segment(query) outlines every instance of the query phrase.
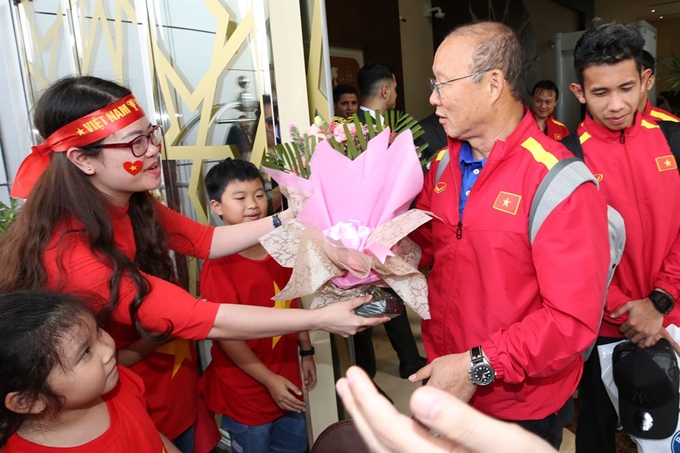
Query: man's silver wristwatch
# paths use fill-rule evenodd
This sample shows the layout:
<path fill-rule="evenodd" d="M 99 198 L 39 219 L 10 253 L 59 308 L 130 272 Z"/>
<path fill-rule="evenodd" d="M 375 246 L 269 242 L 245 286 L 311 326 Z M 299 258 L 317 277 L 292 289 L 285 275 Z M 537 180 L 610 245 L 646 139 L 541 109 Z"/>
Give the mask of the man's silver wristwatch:
<path fill-rule="evenodd" d="M 481 345 L 470 349 L 471 365 L 468 374 L 469 378 L 473 384 L 480 386 L 485 386 L 494 382 L 495 380 L 496 373 L 492 366 L 486 357 L 483 355 Z"/>

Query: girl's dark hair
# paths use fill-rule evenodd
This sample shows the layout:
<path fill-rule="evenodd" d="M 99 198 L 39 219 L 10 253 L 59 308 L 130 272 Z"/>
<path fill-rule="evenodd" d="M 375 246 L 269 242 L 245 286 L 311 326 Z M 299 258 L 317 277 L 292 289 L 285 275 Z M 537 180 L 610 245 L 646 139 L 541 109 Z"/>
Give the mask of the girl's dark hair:
<path fill-rule="evenodd" d="M 65 231 L 57 244 L 63 251 L 68 246 L 70 234 L 85 235 L 93 253 L 111 267 L 110 297 L 103 306 L 104 315 L 112 313 L 119 303 L 120 285 L 123 278 L 130 278 L 138 289 L 129 309 L 132 324 L 143 338 L 158 338 L 149 334 L 136 316 L 144 299 L 150 293 L 150 284 L 140 271 L 170 281 L 174 281 L 174 267 L 167 248 L 165 235 L 159 223 L 152 194 L 146 192 L 134 193 L 130 199 L 128 211 L 135 237 L 136 255 L 132 261 L 114 245 L 114 230 L 110 215 L 116 210 L 110 200 L 91 183 L 88 176 L 71 163 L 64 152 L 53 152 L 47 169 L 37 182 L 14 224 L 10 227 L 0 242 L 0 293 L 24 290 L 41 290 L 46 288 L 47 276 L 42 260 L 45 248 L 52 239 L 60 222 L 74 220 L 80 227 L 76 230 Z M 49 87 L 35 106 L 34 123 L 42 137 L 46 138 L 63 126 L 130 94 L 130 90 L 113 82 L 93 77 L 66 77 Z M 87 156 L 97 156 L 101 152 L 100 141 L 80 148 Z M 59 283 L 66 284 L 68 271 L 61 262 Z M 171 330 L 170 321 L 166 334 Z"/>
<path fill-rule="evenodd" d="M 206 188 L 210 199 L 220 202 L 223 194 L 226 188 L 231 182 L 236 181 L 243 182 L 248 181 L 259 180 L 264 188 L 264 181 L 260 172 L 256 166 L 248 161 L 237 159 L 227 158 L 215 165 L 209 170 L 204 179 Z"/>
<path fill-rule="evenodd" d="M 4 403 L 8 394 L 14 392 L 20 393 L 23 402 L 31 406 L 39 396 L 48 400 L 47 410 L 55 417 L 63 405 L 63 396 L 54 392 L 48 384 L 48 377 L 55 366 L 63 366 L 60 359 L 61 347 L 64 337 L 76 327 L 82 325 L 85 319 L 94 317 L 91 311 L 76 299 L 69 296 L 33 291 L 26 291 L 0 295 L 0 397 L 3 403 L 0 407 L 0 449 L 5 445 L 9 437 L 19 429 L 23 422 L 35 416 L 28 414 L 21 414 L 8 410 Z"/>

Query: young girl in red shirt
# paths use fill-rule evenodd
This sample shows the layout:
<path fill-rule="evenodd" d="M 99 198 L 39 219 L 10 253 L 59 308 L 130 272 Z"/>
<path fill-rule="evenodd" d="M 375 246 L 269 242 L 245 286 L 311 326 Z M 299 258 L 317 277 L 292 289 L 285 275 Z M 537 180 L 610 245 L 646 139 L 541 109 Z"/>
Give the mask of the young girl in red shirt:
<path fill-rule="evenodd" d="M 34 291 L 5 294 L 0 296 L 0 397 L 4 403 L 0 407 L 0 447 L 6 453 L 52 453 L 58 451 L 64 453 L 94 453 L 98 452 L 121 453 L 177 453 L 175 446 L 158 432 L 146 410 L 143 395 L 144 387 L 140 378 L 117 364 L 113 339 L 99 327 L 92 312 L 77 300 L 67 296 Z"/>
<path fill-rule="evenodd" d="M 22 164 L 13 183 L 12 196 L 27 198 L 18 218 L 0 242 L 0 294 L 18 290 L 37 289 L 87 294 L 91 309 L 107 316 L 106 325 L 121 350 L 120 360 L 133 368 L 147 383 L 150 412 L 161 432 L 181 443 L 184 453 L 192 453 L 192 425 L 196 417 L 196 367 L 192 345 L 178 339 L 163 345 L 170 337 L 187 340 L 216 339 L 220 340 L 264 338 L 301 331 L 321 329 L 346 336 L 388 319 L 362 319 L 351 311 L 369 298 L 365 297 L 334 304 L 319 310 L 280 310 L 242 305 L 205 303 L 176 285 L 171 251 L 203 259 L 224 257 L 255 245 L 259 237 L 293 218 L 291 211 L 245 224 L 215 227 L 202 225 L 156 202 L 150 192 L 161 185 L 160 157 L 163 128 L 151 123 L 129 90 L 113 82 L 88 76 L 64 78 L 47 89 L 35 107 L 34 125 L 46 141 L 35 147 Z M 139 343 L 140 339 L 160 341 Z"/>

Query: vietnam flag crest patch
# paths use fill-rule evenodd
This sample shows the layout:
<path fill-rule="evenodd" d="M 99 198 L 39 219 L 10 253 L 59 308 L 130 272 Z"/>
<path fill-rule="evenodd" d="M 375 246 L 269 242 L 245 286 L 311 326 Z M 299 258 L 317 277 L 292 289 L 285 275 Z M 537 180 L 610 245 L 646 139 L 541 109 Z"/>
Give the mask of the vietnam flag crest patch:
<path fill-rule="evenodd" d="M 503 191 L 500 191 L 493 205 L 494 209 L 504 212 L 508 214 L 515 215 L 518 211 L 519 207 L 522 197 L 519 195 Z"/>
<path fill-rule="evenodd" d="M 668 156 L 663 156 L 655 158 L 656 164 L 659 172 L 671 170 L 676 170 L 678 169 L 676 161 L 674 155 L 666 155 Z"/>

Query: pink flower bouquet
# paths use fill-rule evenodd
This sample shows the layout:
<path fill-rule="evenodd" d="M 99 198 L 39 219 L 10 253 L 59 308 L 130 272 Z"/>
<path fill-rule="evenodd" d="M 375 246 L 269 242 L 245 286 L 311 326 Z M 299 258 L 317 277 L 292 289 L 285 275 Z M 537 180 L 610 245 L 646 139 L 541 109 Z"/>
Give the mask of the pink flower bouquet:
<path fill-rule="evenodd" d="M 265 161 L 266 171 L 278 183 L 298 213 L 297 220 L 267 234 L 260 241 L 268 252 L 282 265 L 294 269 L 289 283 L 275 298 L 282 300 L 313 294 L 312 308 L 323 306 L 335 300 L 354 297 L 366 292 L 369 285 L 388 285 L 424 319 L 429 319 L 426 279 L 417 269 L 421 254 L 420 248 L 406 236 L 431 218 L 426 212 L 409 209 L 410 204 L 423 187 L 423 173 L 410 128 L 397 135 L 388 127 L 359 125 L 358 120 L 351 124 L 335 123 L 331 126 L 316 124 L 304 135 L 292 133 L 296 144 L 279 145 L 280 154 L 271 156 Z M 309 143 L 312 147 L 298 146 Z M 287 162 L 287 168 L 280 163 Z"/>

